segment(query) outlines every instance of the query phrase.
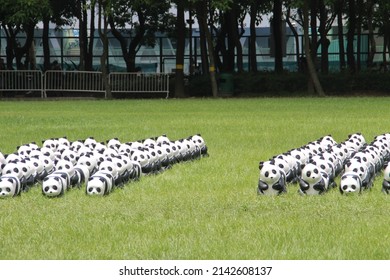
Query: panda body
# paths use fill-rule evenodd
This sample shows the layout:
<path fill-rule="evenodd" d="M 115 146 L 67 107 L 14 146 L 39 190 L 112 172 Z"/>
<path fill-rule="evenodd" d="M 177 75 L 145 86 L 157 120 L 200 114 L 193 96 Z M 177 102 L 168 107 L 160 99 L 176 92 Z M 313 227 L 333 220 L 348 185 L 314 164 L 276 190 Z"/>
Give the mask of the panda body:
<path fill-rule="evenodd" d="M 382 192 L 386 194 L 390 194 L 390 164 L 388 164 L 385 168 L 383 172 L 382 190 Z"/>
<path fill-rule="evenodd" d="M 312 163 L 309 163 L 302 169 L 301 176 L 299 179 L 299 187 L 300 185 L 299 193 L 303 195 L 317 195 L 324 194 L 328 190 L 329 186 L 329 178 L 328 174 L 320 169 L 319 167 Z"/>
<path fill-rule="evenodd" d="M 68 173 L 63 171 L 55 171 L 46 177 L 45 177 L 42 183 L 42 190 L 43 194 L 49 197 L 56 197 L 64 195 L 66 191 L 67 191 L 70 184 L 70 178 Z"/>
<path fill-rule="evenodd" d="M 278 195 L 287 192 L 286 183 L 286 175 L 283 169 L 274 164 L 270 161 L 266 162 L 260 162 L 259 169 L 260 167 L 260 172 L 258 184 L 258 194 L 267 195 Z"/>
<path fill-rule="evenodd" d="M 102 171 L 98 171 L 90 177 L 86 185 L 86 193 L 87 195 L 96 196 L 102 196 L 110 194 L 113 188 L 114 184 L 114 179 L 112 175 L 110 173 Z"/>
<path fill-rule="evenodd" d="M 345 172 L 341 177 L 339 191 L 343 194 L 361 193 L 362 189 L 362 183 L 361 179 L 357 173 L 353 172 Z"/>
<path fill-rule="evenodd" d="M 19 178 L 13 175 L 4 175 L 0 177 L 0 198 L 13 197 L 20 195 L 22 190 L 21 185 Z"/>

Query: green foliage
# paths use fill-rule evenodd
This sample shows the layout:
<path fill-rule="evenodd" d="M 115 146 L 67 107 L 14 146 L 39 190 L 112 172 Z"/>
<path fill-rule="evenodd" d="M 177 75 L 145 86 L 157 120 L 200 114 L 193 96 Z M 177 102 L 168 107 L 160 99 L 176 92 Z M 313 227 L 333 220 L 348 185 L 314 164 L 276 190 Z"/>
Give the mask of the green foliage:
<path fill-rule="evenodd" d="M 372 191 L 356 196 L 343 196 L 335 189 L 319 197 L 300 197 L 297 185 L 288 185 L 288 194 L 277 197 L 263 197 L 256 194 L 258 175 L 258 162 L 331 133 L 338 142 L 345 140 L 349 133 L 360 131 L 369 142 L 377 135 L 389 131 L 388 121 L 390 114 L 386 98 L 261 98 L 257 99 L 209 99 L 106 101 L 9 101 L 0 103 L 1 149 L 3 153 L 12 153 L 19 144 L 67 135 L 71 141 L 92 136 L 101 141 L 117 136 L 122 141 L 132 141 L 166 133 L 172 140 L 200 132 L 209 147 L 210 157 L 178 165 L 156 176 L 146 176 L 103 198 L 87 197 L 83 190 L 73 189 L 60 198 L 50 199 L 44 197 L 38 187 L 13 199 L 0 200 L 0 259 L 195 259 L 359 259 L 363 260 L 378 259 L 387 260 L 390 253 L 390 241 L 387 237 L 390 218 L 388 214 L 389 197 L 381 193 L 381 174 L 377 178 Z"/>

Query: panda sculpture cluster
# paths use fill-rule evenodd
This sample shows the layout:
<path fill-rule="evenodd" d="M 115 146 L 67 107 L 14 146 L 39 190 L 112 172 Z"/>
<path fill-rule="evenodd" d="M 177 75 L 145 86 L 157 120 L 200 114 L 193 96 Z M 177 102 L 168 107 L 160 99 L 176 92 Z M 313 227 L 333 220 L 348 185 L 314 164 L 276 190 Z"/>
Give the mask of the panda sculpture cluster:
<path fill-rule="evenodd" d="M 324 136 L 301 147 L 293 149 L 273 157 L 267 161 L 261 161 L 259 165 L 260 171 L 257 190 L 258 194 L 267 195 L 278 195 L 287 192 L 288 186 L 295 183 L 299 186 L 298 192 L 302 195 L 318 195 L 323 194 L 334 188 L 338 188 L 341 194 L 361 193 L 372 188 L 374 179 L 383 171 L 382 191 L 386 194 L 390 194 L 390 164 L 388 164 L 390 159 L 390 134 L 387 133 L 376 136 L 371 143 L 366 143 L 364 136 L 360 133 L 355 133 L 348 136 L 346 140 L 338 143 L 333 139 L 331 135 Z"/>
<path fill-rule="evenodd" d="M 98 142 L 92 137 L 71 142 L 65 137 L 42 140 L 42 146 L 38 146 L 35 142 L 19 146 L 14 153 L 5 155 L 0 152 L 0 198 L 17 196 L 35 186 L 41 185 L 43 194 L 48 197 L 57 197 L 63 195 L 71 188 L 80 188 L 85 185 L 85 192 L 89 195 L 107 195 L 115 188 L 120 188 L 130 182 L 139 180 L 142 175 L 156 174 L 170 168 L 177 163 L 201 158 L 208 155 L 206 143 L 200 134 L 196 134 L 189 137 L 172 141 L 165 135 L 132 142 L 120 142 L 117 137 L 104 142 Z"/>

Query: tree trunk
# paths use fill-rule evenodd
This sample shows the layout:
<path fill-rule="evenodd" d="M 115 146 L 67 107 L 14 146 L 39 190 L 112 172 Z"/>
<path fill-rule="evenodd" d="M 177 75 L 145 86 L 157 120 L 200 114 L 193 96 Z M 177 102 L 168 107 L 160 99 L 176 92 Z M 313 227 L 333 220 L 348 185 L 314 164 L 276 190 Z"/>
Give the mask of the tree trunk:
<path fill-rule="evenodd" d="M 299 36 L 297 31 L 293 25 L 290 20 L 290 8 L 288 8 L 286 16 L 286 21 L 288 25 L 294 36 L 296 49 L 296 58 L 297 66 L 298 70 L 302 70 L 300 68 L 300 62 L 301 60 L 300 55 L 299 40 Z"/>
<path fill-rule="evenodd" d="M 90 33 L 85 60 L 85 69 L 88 71 L 92 71 L 93 69 L 93 55 L 95 26 L 95 9 L 96 1 L 94 0 L 95 1 L 91 1 L 90 7 L 90 11 L 91 15 L 90 14 L 91 19 L 90 20 Z"/>
<path fill-rule="evenodd" d="M 44 66 L 43 64 L 44 71 L 50 70 L 51 61 L 50 60 L 51 56 L 50 55 L 49 36 L 49 24 L 50 20 L 49 17 L 45 17 L 43 21 L 43 25 L 42 42 L 43 48 L 44 62 Z"/>
<path fill-rule="evenodd" d="M 367 4 L 368 8 L 367 9 L 367 24 L 369 36 L 369 42 L 370 46 L 369 49 L 369 53 L 367 61 L 367 66 L 368 68 L 372 68 L 374 63 L 374 59 L 376 51 L 376 44 L 374 36 L 373 17 L 374 7 L 373 0 L 369 0 Z"/>
<path fill-rule="evenodd" d="M 206 37 L 205 32 L 205 30 L 203 30 L 203 26 L 201 25 L 199 25 L 199 38 L 200 42 L 201 58 L 201 71 L 202 75 L 207 74 L 208 74 L 209 65 L 207 55 L 207 43 L 205 37 Z M 198 14 L 198 9 L 197 12 Z"/>
<path fill-rule="evenodd" d="M 342 10 L 344 2 L 344 0 L 338 0 L 336 9 L 337 11 L 337 16 L 338 36 L 339 52 L 339 56 L 340 70 L 342 71 L 346 68 L 345 53 L 343 26 L 344 26 L 343 21 L 343 14 Z"/>
<path fill-rule="evenodd" d="M 212 94 L 214 98 L 218 97 L 218 89 L 216 75 L 215 67 L 214 48 L 211 33 L 209 29 L 208 30 L 207 20 L 206 16 L 207 12 L 206 6 L 202 3 L 198 2 L 198 19 L 199 25 L 202 26 L 203 31 L 204 29 L 207 44 L 209 61 L 209 72 L 212 91 Z"/>
<path fill-rule="evenodd" d="M 252 3 L 250 10 L 250 28 L 249 49 L 250 69 L 250 71 L 254 72 L 258 72 L 257 66 L 256 45 L 256 22 L 257 8 L 256 10 L 257 5 L 253 4 Z"/>
<path fill-rule="evenodd" d="M 348 67 L 351 73 L 355 73 L 356 71 L 356 64 L 354 54 L 354 40 L 356 28 L 356 5 L 355 0 L 348 0 L 349 18 L 349 27 L 347 35 L 347 61 Z"/>
<path fill-rule="evenodd" d="M 275 59 L 275 72 L 278 73 L 282 73 L 283 71 L 283 42 L 282 38 L 283 34 L 282 23 L 282 13 L 283 1 L 281 0 L 275 0 L 274 2 L 273 13 L 273 37 L 274 41 Z"/>
<path fill-rule="evenodd" d="M 85 0 L 84 0 L 77 1 L 78 18 L 79 22 L 79 40 L 80 58 L 78 70 L 83 71 L 85 70 L 85 61 L 87 50 L 87 20 L 88 22 L 87 14 L 84 8 L 85 4 Z"/>
<path fill-rule="evenodd" d="M 319 2 L 320 20 L 319 31 L 320 35 L 321 51 L 321 73 L 326 75 L 329 71 L 329 63 L 328 50 L 330 43 L 329 39 L 327 37 L 327 32 L 326 28 L 327 18 L 326 6 L 325 5 L 324 0 L 320 0 Z"/>
<path fill-rule="evenodd" d="M 102 75 L 103 84 L 105 89 L 105 99 L 112 99 L 111 86 L 110 88 L 109 77 L 108 68 L 107 64 L 108 54 L 108 46 L 109 48 L 108 41 L 107 33 L 108 31 L 108 25 L 107 16 L 105 12 L 106 10 L 106 6 L 104 5 L 104 1 L 99 1 L 99 14 L 98 29 L 100 38 L 102 42 L 103 47 L 103 51 L 102 54 L 100 58 Z M 103 28 L 102 26 L 103 23 Z"/>
<path fill-rule="evenodd" d="M 177 4 L 177 38 L 176 57 L 176 61 L 175 84 L 175 97 L 181 98 L 185 97 L 184 80 L 184 60 L 185 38 L 185 32 L 184 9 L 184 4 L 182 1 L 178 1 Z"/>
<path fill-rule="evenodd" d="M 325 94 L 323 90 L 317 75 L 314 64 L 312 58 L 310 46 L 310 40 L 308 31 L 309 29 L 309 11 L 308 13 L 309 0 L 305 0 L 304 2 L 303 13 L 304 15 L 303 20 L 304 38 L 305 52 L 307 65 L 309 76 L 309 78 L 319 96 L 325 96 Z"/>

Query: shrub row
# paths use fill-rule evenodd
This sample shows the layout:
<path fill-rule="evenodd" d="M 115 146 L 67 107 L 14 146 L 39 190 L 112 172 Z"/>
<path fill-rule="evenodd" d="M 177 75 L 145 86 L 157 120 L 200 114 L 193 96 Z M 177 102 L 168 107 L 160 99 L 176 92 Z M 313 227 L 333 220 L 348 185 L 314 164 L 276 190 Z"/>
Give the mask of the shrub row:
<path fill-rule="evenodd" d="M 261 97 L 266 96 L 308 96 L 307 90 L 308 82 L 307 75 L 303 73 L 295 73 L 287 72 L 282 74 L 278 74 L 271 72 L 260 72 L 258 73 L 237 73 L 233 74 L 233 80 L 234 90 L 232 96 L 240 97 L 253 96 L 257 96 Z M 331 73 L 327 75 L 320 75 L 319 79 L 327 95 L 335 96 L 340 95 L 346 96 L 365 95 L 385 95 L 390 94 L 390 73 L 372 72 L 367 71 L 358 73 L 353 75 L 349 73 Z M 190 97 L 203 97 L 212 96 L 210 81 L 207 75 L 189 77 L 187 92 Z M 221 83 L 221 78 L 217 80 Z"/>

